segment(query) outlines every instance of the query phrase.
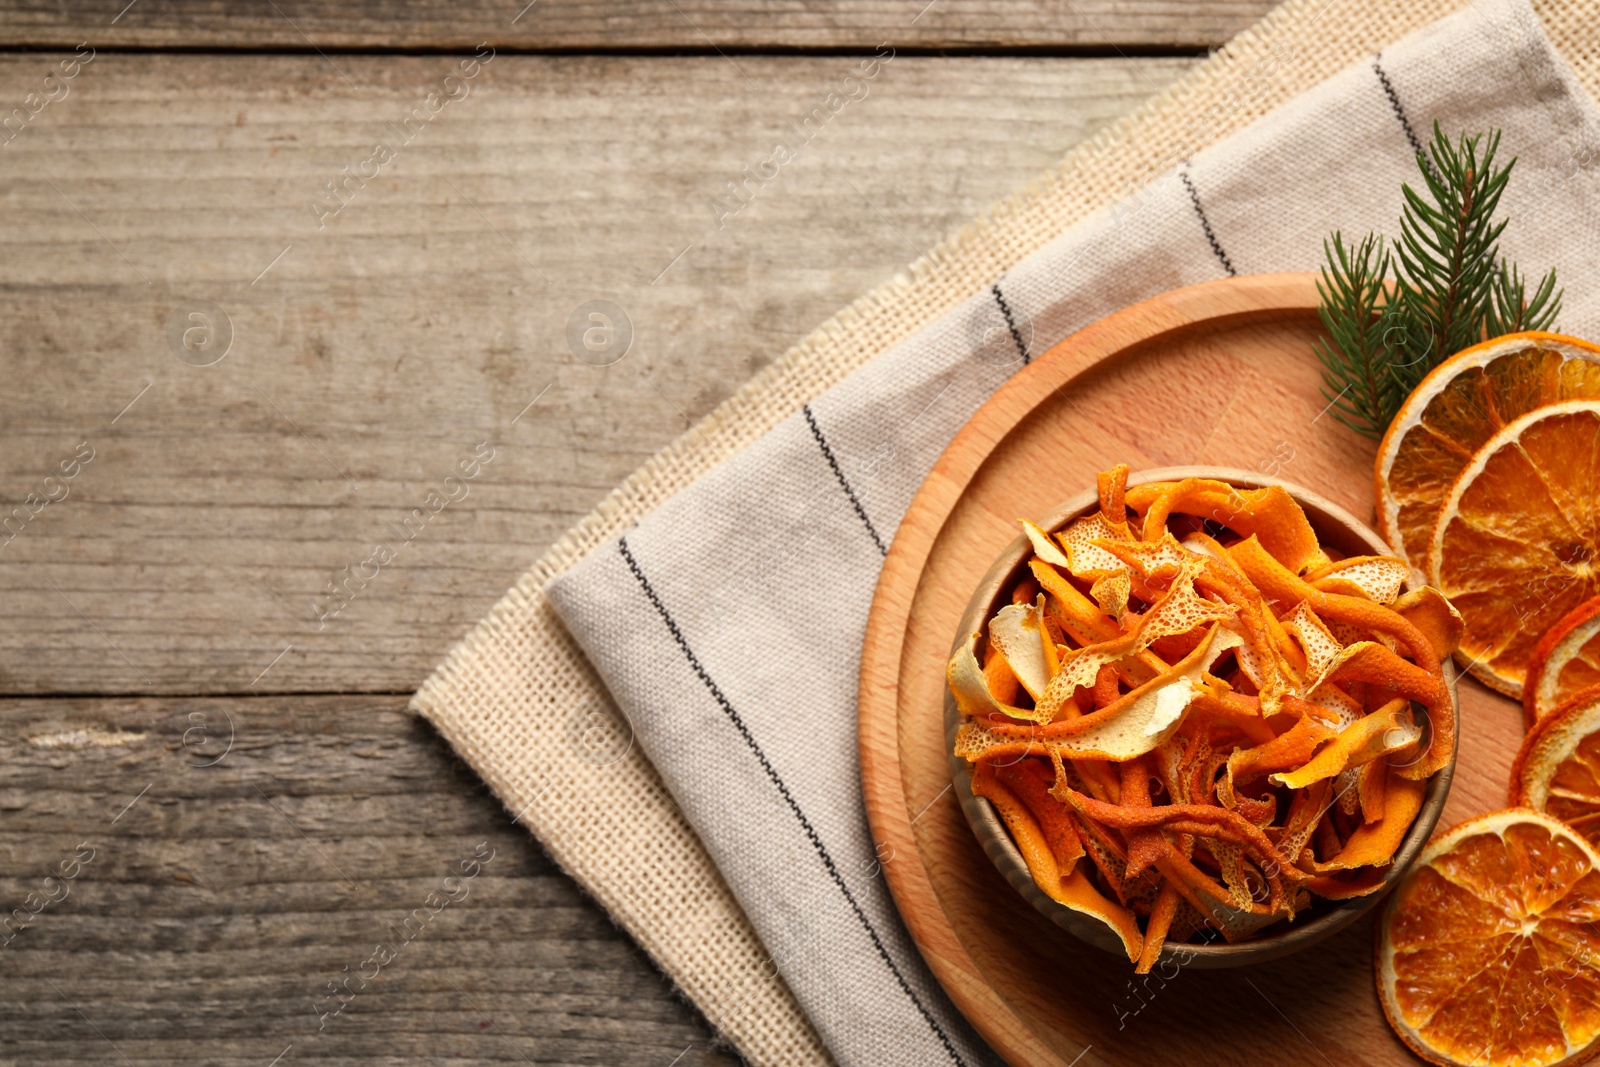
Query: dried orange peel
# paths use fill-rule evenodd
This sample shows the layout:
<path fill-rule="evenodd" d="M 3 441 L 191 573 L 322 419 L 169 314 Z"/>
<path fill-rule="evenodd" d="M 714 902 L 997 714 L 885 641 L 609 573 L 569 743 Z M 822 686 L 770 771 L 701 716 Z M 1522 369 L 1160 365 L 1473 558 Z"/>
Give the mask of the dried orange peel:
<path fill-rule="evenodd" d="M 1054 531 L 1023 521 L 1031 556 L 1008 601 L 949 661 L 946 680 L 962 719 L 953 752 L 972 768 L 972 791 L 992 803 L 1038 886 L 1051 898 L 1108 926 L 1140 973 L 1149 972 L 1167 940 L 1248 938 L 1317 904 L 1376 892 L 1420 809 L 1427 779 L 1453 757 L 1454 704 L 1442 670 L 1463 628 L 1447 600 L 1432 589 L 1404 590 L 1411 574 L 1405 561 L 1385 556 L 1345 557 L 1323 545 L 1294 496 L 1278 486 L 1249 489 L 1201 478 L 1127 486 L 1128 468 L 1120 465 L 1098 477 L 1100 508 Z"/>

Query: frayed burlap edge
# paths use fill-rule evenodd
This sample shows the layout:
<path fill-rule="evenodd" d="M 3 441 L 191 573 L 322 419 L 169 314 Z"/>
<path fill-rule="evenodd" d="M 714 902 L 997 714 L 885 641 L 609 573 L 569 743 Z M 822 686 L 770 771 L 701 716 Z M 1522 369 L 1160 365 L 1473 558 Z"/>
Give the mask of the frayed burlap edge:
<path fill-rule="evenodd" d="M 830 1060 L 702 846 L 619 720 L 598 679 L 541 595 L 544 584 L 866 362 L 932 321 L 1074 223 L 1127 195 L 1182 160 L 1387 44 L 1461 6 L 1454 0 L 1290 0 L 1126 119 L 1071 152 L 1057 168 L 956 233 L 902 273 L 846 307 L 633 474 L 545 554 L 453 650 L 412 701 L 569 873 L 632 935 L 725 1038 L 755 1067 L 827 1064 Z M 1549 0 L 1535 4 L 1555 45 L 1591 94 L 1600 83 L 1600 10 L 1582 0 Z"/>

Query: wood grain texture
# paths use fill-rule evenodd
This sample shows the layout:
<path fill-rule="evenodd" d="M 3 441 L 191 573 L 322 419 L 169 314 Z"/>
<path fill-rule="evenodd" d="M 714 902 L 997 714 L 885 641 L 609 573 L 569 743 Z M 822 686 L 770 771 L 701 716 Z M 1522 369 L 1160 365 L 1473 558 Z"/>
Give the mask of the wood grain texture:
<path fill-rule="evenodd" d="M 525 1063 L 673 1067 L 736 1063 L 633 944 L 557 869 L 397 694 L 406 692 L 547 545 L 625 475 L 829 314 L 1189 68 L 1189 59 L 893 59 L 855 88 L 860 56 L 754 53 L 1017 49 L 1115 57 L 1120 50 L 1195 51 L 1216 45 L 1271 7 L 1269 0 L 1005 5 L 843 0 L 752 9 L 708 0 L 610 5 L 576 2 L 362 5 L 291 1 L 117 0 L 105 7 L 26 0 L 0 9 L 0 49 L 95 49 L 65 80 L 62 53 L 0 54 L 1 262 L 0 523 L 0 693 L 57 695 L 0 701 L 0 909 L 23 908 L 0 937 L 0 1064 Z M 364 965 L 481 845 L 495 856 L 337 1016 L 327 985 Z M 636 333 L 627 356 L 603 368 L 578 359 L 567 337 L 574 310 L 593 298 L 621 304 Z M 226 313 L 232 343 L 211 366 L 172 340 L 215 304 Z M 334 617 L 325 590 L 382 543 L 395 552 Z M 482 441 L 495 449 L 458 500 L 430 507 Z M 483 42 L 499 53 L 466 79 L 457 56 L 347 53 L 470 52 Z M 774 178 L 756 174 L 781 139 L 798 147 Z M 381 140 L 395 155 L 355 181 Z M 213 694 L 95 699 L 74 694 Z M 63 863 L 93 855 L 63 883 Z"/>
<path fill-rule="evenodd" d="M 1280 1062 L 1286 1051 L 1309 1060 L 1340 1054 L 1361 1062 L 1409 1063 L 1409 1055 L 1384 1023 L 1372 985 L 1372 916 L 1302 954 L 1240 971 L 1180 971 L 1175 978 L 1134 979 L 1125 961 L 1084 945 L 1033 911 L 987 860 L 952 797 L 943 709 L 943 666 L 972 588 L 1014 534 L 1014 515 L 1043 515 L 1117 461 L 1136 469 L 1195 463 L 1258 470 L 1302 484 L 1370 523 L 1373 445 L 1319 414 L 1316 301 L 1310 275 L 1243 278 L 1165 295 L 1092 325 L 1011 379 L 987 402 L 938 462 L 900 525 L 876 594 L 863 656 L 860 697 L 864 794 L 875 837 L 897 860 L 884 867 L 897 903 L 924 955 L 963 1011 L 1012 1064 L 1066 1067 L 1088 1048 L 1105 1064 L 1181 1061 L 1200 1065 Z M 1503 803 L 1507 765 L 1521 735 L 1520 707 L 1463 678 L 1457 773 L 1441 826 Z M 1228 1041 L 1216 1040 L 1218 1019 L 1227 1019 Z"/>
<path fill-rule="evenodd" d="M 460 67 L 452 57 L 99 55 L 0 152 L 0 194 L 9 222 L 0 240 L 0 318 L 7 323 L 0 415 L 0 512 L 68 492 L 0 539 L 0 693 L 408 692 L 542 550 L 633 469 L 828 315 L 1189 67 L 1186 60 L 891 59 L 804 144 L 794 131 L 861 62 L 843 58 L 495 57 L 406 144 L 396 128 Z M 593 298 L 620 304 L 634 326 L 632 349 L 609 367 L 578 360 L 569 344 L 568 323 Z M 175 312 L 216 303 L 231 320 L 232 348 L 210 367 L 181 362 L 167 332 Z M 307 205 L 382 142 L 396 155 L 321 221 Z M 61 56 L 0 56 L 0 83 L 18 100 Z M 770 181 L 744 179 L 786 139 L 796 154 Z M 444 482 L 485 441 L 495 457 L 463 485 Z M 719 221 L 708 203 L 742 181 L 749 202 Z M 94 457 L 65 483 L 49 482 L 83 445 Z M 445 492 L 466 494 L 433 512 Z"/>
<path fill-rule="evenodd" d="M 1272 0 L 1089 0 L 1063 5 L 1042 1 L 959 3 L 948 0 L 831 0 L 819 3 L 756 4 L 724 0 L 600 3 L 589 0 L 477 0 L 459 5 L 433 0 L 381 5 L 348 4 L 327 0 L 252 0 L 226 4 L 211 0 L 138 0 L 118 16 L 127 0 L 91 4 L 25 0 L 0 10 L 0 47 L 74 47 L 84 39 L 103 47 L 178 48 L 467 49 L 486 41 L 500 48 L 581 50 L 643 48 L 735 49 L 872 48 L 885 41 L 904 47 L 937 48 L 1025 47 L 1109 49 L 1144 46 L 1197 49 L 1218 45 L 1266 14 Z"/>
<path fill-rule="evenodd" d="M 0 931 L 0 1064 L 202 1063 L 231 1067 L 263 1067 L 292 1045 L 281 1062 L 344 1065 L 407 1062 L 612 1064 L 639 1067 L 736 1064 L 736 1056 L 709 1047 L 704 1022 L 670 993 L 658 971 L 551 862 L 435 734 L 395 697 L 273 697 L 240 699 L 12 700 L 0 703 L 0 908 L 25 908 L 29 893 L 60 898 Z M 398 952 L 335 1016 L 326 983 L 364 969 L 380 941 Z M 45 881 L 86 848 L 91 856 L 66 881 Z M 488 855 L 472 877 L 447 885 L 465 861 Z"/>

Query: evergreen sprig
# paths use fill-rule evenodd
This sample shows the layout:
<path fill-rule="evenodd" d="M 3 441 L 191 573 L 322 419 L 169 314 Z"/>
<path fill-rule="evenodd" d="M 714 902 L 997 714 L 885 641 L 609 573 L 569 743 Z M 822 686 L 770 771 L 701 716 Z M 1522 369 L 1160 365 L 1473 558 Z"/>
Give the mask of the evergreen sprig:
<path fill-rule="evenodd" d="M 1423 191 L 1404 185 L 1400 240 L 1390 249 L 1381 236 L 1370 235 L 1348 250 L 1337 231 L 1325 244 L 1325 260 L 1318 285 L 1320 317 L 1328 336 L 1315 346 L 1323 368 L 1323 394 L 1336 418 L 1365 437 L 1381 437 L 1406 397 L 1433 367 L 1457 352 L 1490 337 L 1516 331 L 1549 328 L 1559 314 L 1561 298 L 1553 268 L 1530 293 L 1519 270 L 1499 257 L 1498 242 L 1508 222 L 1493 217 L 1517 160 L 1495 167 L 1500 132 L 1447 139 L 1436 121 L 1427 154 L 1417 155 Z"/>
<path fill-rule="evenodd" d="M 1368 234 L 1353 250 L 1347 250 L 1338 232 L 1324 242 L 1326 264 L 1318 282 L 1319 316 L 1329 337 L 1316 342 L 1316 351 L 1324 367 L 1324 394 L 1342 422 L 1366 436 L 1381 436 L 1388 419 L 1379 420 L 1382 412 L 1396 410 L 1401 399 L 1393 376 L 1386 370 L 1392 354 L 1387 338 L 1393 327 L 1394 307 L 1386 301 L 1386 281 L 1392 268 L 1392 257 L 1382 237 Z M 1328 391 L 1337 382 L 1344 382 L 1334 394 Z"/>

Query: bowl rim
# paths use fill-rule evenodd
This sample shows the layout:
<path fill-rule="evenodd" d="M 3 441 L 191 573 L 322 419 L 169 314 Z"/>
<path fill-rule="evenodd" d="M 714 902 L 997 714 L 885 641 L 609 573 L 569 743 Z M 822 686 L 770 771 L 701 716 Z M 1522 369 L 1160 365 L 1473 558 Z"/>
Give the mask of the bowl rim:
<path fill-rule="evenodd" d="M 1436 827 L 1450 790 L 1459 750 L 1459 730 L 1454 732 L 1449 762 L 1429 778 L 1420 810 L 1395 853 L 1379 889 L 1367 895 L 1336 902 L 1310 920 L 1270 926 L 1271 933 L 1231 943 L 1164 945 L 1157 962 L 1211 969 L 1265 962 L 1307 948 L 1354 923 L 1381 902 L 1404 876 Z M 1040 913 L 1080 940 L 1125 958 L 1127 953 L 1121 941 L 1105 924 L 1067 908 L 1040 890 L 990 802 L 972 793 L 970 764 L 954 754 L 955 732 L 967 717 L 961 714 L 946 686 L 944 693 L 945 735 L 953 788 L 965 817 L 984 851 L 1010 885 Z M 1377 533 L 1337 504 L 1296 483 L 1258 472 L 1226 467 L 1183 465 L 1131 471 L 1128 486 L 1193 477 L 1219 480 L 1241 489 L 1280 486 L 1299 503 L 1323 542 L 1327 525 L 1348 544 L 1369 554 L 1395 555 Z M 997 557 L 978 584 L 963 613 L 951 649 L 952 655 L 966 644 L 976 653 L 978 638 L 992 616 L 997 598 L 1033 554 L 1030 541 L 1020 533 Z M 1088 488 L 1050 510 L 1039 525 L 1051 533 L 1098 506 L 1098 490 Z M 1442 661 L 1452 715 L 1460 721 L 1455 672 L 1449 656 Z M 1402 588 L 1414 587 L 1408 576 Z"/>

